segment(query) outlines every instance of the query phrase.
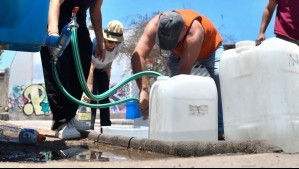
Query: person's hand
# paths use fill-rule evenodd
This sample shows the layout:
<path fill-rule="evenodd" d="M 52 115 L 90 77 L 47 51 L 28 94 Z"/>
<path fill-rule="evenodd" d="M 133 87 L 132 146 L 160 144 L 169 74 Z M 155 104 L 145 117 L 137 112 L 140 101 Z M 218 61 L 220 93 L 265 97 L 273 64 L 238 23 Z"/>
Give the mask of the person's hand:
<path fill-rule="evenodd" d="M 84 102 L 89 103 L 91 102 L 91 99 L 90 98 L 85 95 L 87 94 L 83 94 L 82 99 L 80 99 Z"/>
<path fill-rule="evenodd" d="M 49 31 L 48 36 L 60 36 L 59 33 L 55 32 L 50 32 Z"/>
<path fill-rule="evenodd" d="M 58 33 L 54 32 L 48 32 L 48 36 L 60 36 Z M 54 47 L 48 46 L 48 49 L 51 55 L 53 55 L 53 51 L 56 49 Z"/>
<path fill-rule="evenodd" d="M 256 41 L 256 45 L 260 45 L 262 42 L 263 41 L 265 40 L 265 35 L 264 34 L 260 34 L 257 39 Z"/>
<path fill-rule="evenodd" d="M 142 91 L 141 90 L 140 97 L 139 105 L 138 105 L 142 113 L 143 119 L 144 120 L 148 119 L 149 115 L 149 95 L 147 91 Z"/>
<path fill-rule="evenodd" d="M 103 45 L 103 43 L 99 42 L 101 43 L 97 43 L 96 46 L 95 51 L 95 55 L 98 59 L 99 57 L 102 62 L 104 61 L 106 56 L 104 55 L 106 54 L 105 49 Z"/>

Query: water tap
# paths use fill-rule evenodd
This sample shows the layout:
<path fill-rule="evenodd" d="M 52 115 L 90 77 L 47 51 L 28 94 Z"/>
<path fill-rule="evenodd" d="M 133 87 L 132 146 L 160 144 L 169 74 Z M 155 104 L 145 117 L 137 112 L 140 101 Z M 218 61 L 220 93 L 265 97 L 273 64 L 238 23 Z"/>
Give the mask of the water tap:
<path fill-rule="evenodd" d="M 79 28 L 79 24 L 77 22 L 77 17 L 76 17 L 78 10 L 79 12 L 79 7 L 74 7 L 74 9 L 72 11 L 72 16 L 71 21 L 68 26 L 68 29 L 70 32 L 73 27 Z"/>

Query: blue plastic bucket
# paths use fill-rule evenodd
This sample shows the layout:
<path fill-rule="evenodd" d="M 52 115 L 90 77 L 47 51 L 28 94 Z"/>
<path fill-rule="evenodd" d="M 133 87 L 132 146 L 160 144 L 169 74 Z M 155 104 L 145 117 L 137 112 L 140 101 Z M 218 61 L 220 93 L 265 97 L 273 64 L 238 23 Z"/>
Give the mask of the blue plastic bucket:
<path fill-rule="evenodd" d="M 141 113 L 136 101 L 128 101 L 130 102 L 126 102 L 126 119 L 134 119 L 139 118 L 141 117 Z"/>
<path fill-rule="evenodd" d="M 33 52 L 37 52 L 41 49 L 39 48 L 44 45 L 47 33 L 47 27 L 49 4 L 49 0 L 0 0 L 0 48 L 6 50 L 24 51 Z"/>

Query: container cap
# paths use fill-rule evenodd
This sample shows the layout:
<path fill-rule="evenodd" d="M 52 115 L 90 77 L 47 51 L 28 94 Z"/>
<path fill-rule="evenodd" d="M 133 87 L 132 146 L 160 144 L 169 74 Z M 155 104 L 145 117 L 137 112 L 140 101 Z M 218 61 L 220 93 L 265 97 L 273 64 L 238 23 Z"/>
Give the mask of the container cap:
<path fill-rule="evenodd" d="M 171 78 L 168 76 L 159 76 L 158 75 L 157 80 L 167 80 Z"/>
<path fill-rule="evenodd" d="M 238 42 L 234 45 L 236 45 L 236 52 L 241 53 L 239 52 L 246 51 L 255 47 L 256 47 L 256 43 L 257 42 L 248 40 L 246 41 L 242 41 Z"/>
<path fill-rule="evenodd" d="M 40 143 L 44 142 L 46 139 L 46 137 L 44 135 L 40 134 L 38 134 L 37 138 L 37 142 Z"/>

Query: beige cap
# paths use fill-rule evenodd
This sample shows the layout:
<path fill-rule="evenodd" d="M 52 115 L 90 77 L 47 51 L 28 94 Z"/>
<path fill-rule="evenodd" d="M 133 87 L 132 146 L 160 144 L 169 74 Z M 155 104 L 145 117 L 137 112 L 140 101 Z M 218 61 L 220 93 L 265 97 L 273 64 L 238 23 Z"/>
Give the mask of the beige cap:
<path fill-rule="evenodd" d="M 124 41 L 123 32 L 123 26 L 121 22 L 116 20 L 113 20 L 108 23 L 107 27 L 103 32 L 104 39 L 117 42 L 122 42 Z"/>

